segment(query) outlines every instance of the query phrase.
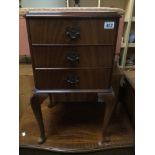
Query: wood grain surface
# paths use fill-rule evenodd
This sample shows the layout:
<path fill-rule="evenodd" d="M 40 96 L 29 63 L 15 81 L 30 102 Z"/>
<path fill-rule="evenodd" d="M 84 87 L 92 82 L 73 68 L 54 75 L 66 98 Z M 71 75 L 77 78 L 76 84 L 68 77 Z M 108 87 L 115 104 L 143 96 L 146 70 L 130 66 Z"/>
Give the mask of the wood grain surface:
<path fill-rule="evenodd" d="M 97 144 L 102 137 L 102 131 L 101 129 L 103 118 L 104 103 L 73 102 L 69 103 L 65 102 L 66 103 L 60 103 L 53 107 L 54 108 L 49 109 L 47 105 L 47 101 L 46 99 L 42 106 L 43 117 L 44 119 L 45 131 L 47 138 L 46 142 L 42 145 L 38 145 L 36 140 L 37 140 L 39 132 L 37 124 L 31 109 L 29 106 L 26 110 L 20 122 L 20 148 L 33 148 L 44 149 L 53 151 L 70 152 L 80 152 L 93 151 L 102 149 L 117 148 L 121 148 L 129 146 L 134 146 L 134 133 L 128 117 L 121 107 L 113 114 L 112 120 L 108 128 L 105 136 L 109 141 L 101 146 Z M 22 135 L 25 134 L 25 136 Z"/>
<path fill-rule="evenodd" d="M 53 47 L 45 46 L 33 46 L 32 48 L 33 52 L 34 62 L 35 67 L 38 67 L 43 68 L 41 67 L 50 68 L 55 68 L 74 67 L 72 68 L 79 67 L 111 67 L 113 66 L 113 62 L 111 58 L 115 57 L 114 56 L 114 50 L 116 48 L 109 46 L 66 46 L 57 46 Z M 69 61 L 67 58 L 67 56 L 73 56 L 70 54 L 78 55 L 79 59 L 77 62 L 76 60 L 73 62 Z"/>
<path fill-rule="evenodd" d="M 38 143 L 41 144 L 45 142 L 46 138 L 45 134 L 48 132 L 44 130 L 44 124 L 42 119 L 41 104 L 44 98 L 39 91 L 40 89 L 44 93 L 51 90 L 53 91 L 47 93 L 57 92 L 56 90 L 60 90 L 61 94 L 65 90 L 70 90 L 71 93 L 78 89 L 80 94 L 85 89 L 93 93 L 95 89 L 98 94 L 102 89 L 102 92 L 98 98 L 99 103 L 105 101 L 105 111 L 103 111 L 103 107 L 101 107 L 103 115 L 100 115 L 100 118 L 104 119 L 99 127 L 102 132 L 100 136 L 98 141 L 98 145 L 101 146 L 105 143 L 111 141 L 105 137 L 108 126 L 115 106 L 117 101 L 115 94 L 111 88 L 111 81 L 114 59 L 114 55 L 115 51 L 118 28 L 118 23 L 120 16 L 115 11 L 114 16 L 110 16 L 110 12 L 104 12 L 96 13 L 92 16 L 93 13 L 83 13 L 85 18 L 81 17 L 81 13 L 75 13 L 70 12 L 58 13 L 59 17 L 54 13 L 46 13 L 48 12 L 40 13 L 32 13 L 26 14 L 28 30 L 29 37 L 29 41 L 31 48 L 32 64 L 34 76 L 35 88 L 39 90 L 35 92 L 35 93 L 31 99 L 31 106 L 39 126 L 40 131 L 40 135 Z M 63 45 L 74 48 L 77 44 L 79 47 L 84 46 L 93 46 L 97 48 L 93 50 L 95 57 L 91 53 L 84 56 L 84 52 L 81 48 L 79 52 L 83 53 L 83 62 L 80 67 L 76 67 L 74 68 L 73 64 L 69 67 L 63 66 L 63 64 L 61 68 L 43 66 L 39 68 L 35 66 L 35 58 L 39 57 L 38 53 L 32 53 L 35 51 L 34 47 L 40 47 L 37 49 L 41 49 L 41 47 L 60 47 L 65 46 Z M 60 52 L 67 56 L 67 60 L 76 63 L 80 61 L 80 54 L 74 51 L 74 53 L 66 54 L 64 49 Z M 50 53 L 46 56 L 46 49 L 44 55 L 48 58 L 40 61 L 49 62 L 54 59 L 59 62 L 59 60 L 60 55 L 57 55 L 59 51 L 54 51 L 56 54 L 49 58 Z M 105 56 L 103 52 L 107 52 L 107 47 L 114 48 L 109 50 L 108 54 L 112 54 L 109 56 Z M 113 26 L 109 28 L 109 26 L 105 27 L 106 22 L 112 22 Z M 98 55 L 98 47 L 102 46 L 102 54 L 101 51 Z M 107 57 L 105 58 L 103 64 L 99 57 Z M 87 118 L 87 113 L 81 117 L 83 118 Z M 86 66 L 85 62 L 89 60 L 86 67 L 82 67 L 82 65 Z M 89 51 L 91 51 L 89 47 L 84 49 Z M 100 61 L 101 65 L 102 66 L 98 65 L 99 59 Z M 71 105 L 70 104 L 67 109 L 70 109 Z M 88 104 L 89 105 L 86 106 L 87 110 L 90 105 Z M 59 114 L 60 118 L 63 111 Z M 82 102 L 78 103 L 78 108 L 81 103 Z M 72 112 L 66 112 L 70 115 Z M 95 118 L 92 113 L 93 118 L 89 120 L 91 120 Z M 44 59 L 43 55 L 40 59 Z M 91 107 L 93 111 L 94 111 L 94 107 Z M 106 93 L 107 90 L 111 92 Z M 58 67 L 60 65 L 58 62 Z M 92 63 L 94 65 L 89 65 Z M 79 123 L 82 121 L 80 119 Z M 72 134 L 71 140 L 73 136 Z M 79 115 L 75 116 L 78 117 Z"/>
<path fill-rule="evenodd" d="M 74 69 L 70 68 L 68 69 L 41 69 L 35 70 L 35 74 L 36 76 L 35 80 L 36 88 L 41 90 L 41 89 L 45 90 L 45 89 L 49 90 L 47 89 L 106 89 L 110 88 L 110 78 L 111 70 L 109 69 L 98 68 L 92 69 L 87 68 L 85 69 Z M 78 79 L 78 82 L 74 84 L 70 84 L 68 81 L 70 78 L 71 80 L 73 76 L 73 79 Z"/>
<path fill-rule="evenodd" d="M 57 12 L 59 15 L 60 13 L 62 17 L 63 15 L 62 11 L 63 12 L 67 12 L 65 13 L 72 12 L 73 14 L 76 13 L 81 13 L 81 18 L 84 13 L 85 16 L 87 12 L 88 13 L 90 14 L 92 11 L 92 15 L 95 15 L 96 16 L 100 14 L 100 12 L 104 13 L 106 16 L 109 15 L 122 15 L 124 14 L 124 10 L 119 8 L 105 7 L 70 7 L 68 8 L 20 8 L 19 10 L 19 14 L 23 16 L 24 16 L 29 12 L 37 12 L 37 13 L 41 12 L 45 12 L 45 13 L 49 12 L 54 13 L 57 15 Z M 72 16 L 71 14 L 68 15 Z M 103 17 L 103 14 L 102 15 Z"/>
<path fill-rule="evenodd" d="M 72 43 L 81 44 L 110 44 L 115 45 L 116 37 L 118 29 L 118 26 L 119 18 L 112 18 L 94 19 L 90 18 L 84 19 L 77 19 L 73 18 L 69 19 L 56 19 L 36 18 L 31 18 L 33 19 L 28 19 L 28 22 L 30 31 L 31 43 L 34 44 L 74 44 Z M 66 29 L 67 27 L 76 28 L 80 29 L 79 30 L 80 35 L 77 39 L 71 40 L 66 34 Z M 104 28 L 104 22 L 106 21 L 110 21 L 115 22 L 115 25 L 113 29 L 108 29 L 108 30 Z"/>

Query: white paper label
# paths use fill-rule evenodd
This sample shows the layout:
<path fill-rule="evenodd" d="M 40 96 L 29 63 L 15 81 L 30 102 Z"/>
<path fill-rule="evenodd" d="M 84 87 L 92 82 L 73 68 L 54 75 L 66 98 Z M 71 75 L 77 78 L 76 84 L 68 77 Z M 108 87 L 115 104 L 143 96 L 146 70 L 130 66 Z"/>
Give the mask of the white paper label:
<path fill-rule="evenodd" d="M 114 24 L 116 24 L 112 21 L 108 21 L 110 22 L 104 22 L 104 29 L 114 29 Z"/>

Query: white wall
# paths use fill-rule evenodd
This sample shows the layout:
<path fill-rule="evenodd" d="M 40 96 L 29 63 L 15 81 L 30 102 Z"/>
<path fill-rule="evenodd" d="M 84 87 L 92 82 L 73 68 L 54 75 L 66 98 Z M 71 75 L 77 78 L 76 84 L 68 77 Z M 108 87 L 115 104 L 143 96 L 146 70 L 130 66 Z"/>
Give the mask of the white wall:
<path fill-rule="evenodd" d="M 25 8 L 42 8 L 57 7 L 65 7 L 66 5 L 66 0 L 21 0 L 21 6 Z"/>

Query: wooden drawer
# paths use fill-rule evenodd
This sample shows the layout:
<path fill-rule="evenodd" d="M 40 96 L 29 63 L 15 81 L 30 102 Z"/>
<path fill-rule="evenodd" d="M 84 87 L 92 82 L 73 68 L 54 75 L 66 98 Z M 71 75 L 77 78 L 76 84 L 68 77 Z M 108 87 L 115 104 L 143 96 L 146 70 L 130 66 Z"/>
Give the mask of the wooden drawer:
<path fill-rule="evenodd" d="M 76 19 L 68 18 L 64 19 L 38 18 L 34 18 L 32 19 L 28 19 L 28 23 L 31 36 L 30 35 L 31 43 L 34 44 L 115 44 L 117 32 L 118 22 L 117 18 L 111 18 L 103 19 L 99 18 L 99 19 L 92 18 Z M 115 23 L 113 29 L 105 29 L 104 25 L 106 21 L 111 21 Z"/>
<path fill-rule="evenodd" d="M 66 47 L 67 46 L 63 46 L 59 47 L 32 47 L 33 53 L 34 66 L 38 68 L 54 68 L 77 67 L 112 67 L 114 54 L 114 47 L 106 46 L 98 46 L 74 47 L 70 46 Z"/>
<path fill-rule="evenodd" d="M 105 89 L 109 88 L 110 77 L 111 71 L 110 69 L 106 69 L 99 68 L 95 69 L 65 69 L 43 70 L 35 70 L 35 85 L 37 89 Z"/>

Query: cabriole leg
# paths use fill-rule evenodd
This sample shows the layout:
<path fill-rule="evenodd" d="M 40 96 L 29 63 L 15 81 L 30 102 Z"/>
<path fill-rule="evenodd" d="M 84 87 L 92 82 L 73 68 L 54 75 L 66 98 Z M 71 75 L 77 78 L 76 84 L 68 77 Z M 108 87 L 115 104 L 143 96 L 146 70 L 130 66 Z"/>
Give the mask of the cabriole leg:
<path fill-rule="evenodd" d="M 32 109 L 38 124 L 40 131 L 40 136 L 38 140 L 39 145 L 40 144 L 44 143 L 46 139 L 45 136 L 44 126 L 42 114 L 41 109 L 41 105 L 44 100 L 48 97 L 48 95 L 36 94 L 34 94 L 31 98 L 31 103 L 30 101 Z"/>
<path fill-rule="evenodd" d="M 114 93 L 112 92 L 113 93 L 108 93 L 104 94 L 103 92 L 103 94 L 99 94 L 99 101 L 103 101 L 105 104 L 104 118 L 102 128 L 102 140 L 98 143 L 101 144 L 105 142 L 108 142 L 109 140 L 105 137 L 107 128 L 110 122 L 111 117 L 113 113 L 113 111 L 115 107 L 116 103 L 116 99 Z"/>

